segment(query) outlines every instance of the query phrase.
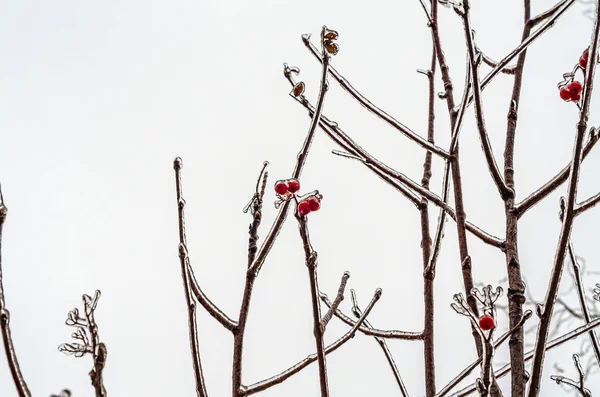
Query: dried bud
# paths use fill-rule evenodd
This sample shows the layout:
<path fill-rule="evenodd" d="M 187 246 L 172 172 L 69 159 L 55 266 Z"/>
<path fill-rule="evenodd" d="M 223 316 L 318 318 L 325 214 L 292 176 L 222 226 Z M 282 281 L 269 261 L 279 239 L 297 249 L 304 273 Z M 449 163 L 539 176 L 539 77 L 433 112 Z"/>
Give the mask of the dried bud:
<path fill-rule="evenodd" d="M 330 30 L 328 29 L 323 37 L 330 40 L 336 40 L 339 36 L 338 32 L 334 30 Z"/>
<path fill-rule="evenodd" d="M 294 87 L 292 92 L 295 97 L 297 97 L 303 94 L 305 90 L 305 84 L 302 82 L 298 82 Z"/>
<path fill-rule="evenodd" d="M 324 42 L 324 46 L 327 52 L 333 55 L 336 55 L 339 51 L 339 46 L 335 43 L 329 40 L 327 40 Z"/>

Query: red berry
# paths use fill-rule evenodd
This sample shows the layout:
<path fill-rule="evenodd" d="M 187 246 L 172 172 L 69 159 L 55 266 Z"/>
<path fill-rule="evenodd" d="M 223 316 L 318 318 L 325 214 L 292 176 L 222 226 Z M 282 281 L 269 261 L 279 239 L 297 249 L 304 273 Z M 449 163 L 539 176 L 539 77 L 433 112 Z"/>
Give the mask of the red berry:
<path fill-rule="evenodd" d="M 280 195 L 284 195 L 288 190 L 288 184 L 287 184 L 283 181 L 277 181 L 275 185 L 275 192 Z"/>
<path fill-rule="evenodd" d="M 479 321 L 479 326 L 482 330 L 486 331 L 495 328 L 495 322 L 493 318 L 490 316 L 486 315 L 482 317 L 481 317 Z"/>
<path fill-rule="evenodd" d="M 587 57 L 582 57 L 581 59 L 580 57 L 579 64 L 580 66 L 585 69 L 587 67 L 588 59 Z"/>
<path fill-rule="evenodd" d="M 589 58 L 589 49 L 585 50 L 585 51 L 582 56 L 583 59 L 588 60 Z"/>
<path fill-rule="evenodd" d="M 572 98 L 576 95 L 578 95 L 582 92 L 582 88 L 583 88 L 581 83 L 577 81 L 573 81 L 573 82 L 569 84 L 568 89 L 569 90 L 571 94 L 571 98 Z"/>
<path fill-rule="evenodd" d="M 571 99 L 572 101 L 577 103 L 578 102 L 579 102 L 581 98 L 581 94 L 575 94 L 573 91 L 571 94 Z"/>
<path fill-rule="evenodd" d="M 568 88 L 565 87 L 560 90 L 560 97 L 565 101 L 570 101 L 571 99 L 571 93 Z"/>
<path fill-rule="evenodd" d="M 303 201 L 298 204 L 298 213 L 303 216 L 304 216 L 310 213 L 311 211 L 311 206 L 309 202 L 307 201 Z"/>
<path fill-rule="evenodd" d="M 296 179 L 290 179 L 288 182 L 288 189 L 291 194 L 298 192 L 300 188 L 300 184 L 298 180 Z"/>
<path fill-rule="evenodd" d="M 308 204 L 309 202 L 311 212 L 319 210 L 321 205 L 318 199 L 313 197 L 313 198 L 308 199 Z"/>

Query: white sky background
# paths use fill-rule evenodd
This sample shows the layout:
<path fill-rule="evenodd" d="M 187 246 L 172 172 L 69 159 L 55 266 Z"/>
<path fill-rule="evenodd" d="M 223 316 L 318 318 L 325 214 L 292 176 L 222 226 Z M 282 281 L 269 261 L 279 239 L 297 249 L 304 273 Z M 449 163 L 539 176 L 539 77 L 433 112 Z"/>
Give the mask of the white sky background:
<path fill-rule="evenodd" d="M 299 40 L 302 33 L 318 34 L 323 23 L 340 32 L 340 52 L 331 63 L 371 100 L 425 137 L 427 118 L 427 80 L 415 70 L 430 67 L 431 38 L 418 0 L 357 2 L 310 0 L 285 4 L 275 1 L 137 1 L 131 0 L 84 2 L 60 0 L 4 2 L 0 16 L 0 179 L 9 213 L 3 240 L 3 273 L 14 340 L 24 375 L 34 396 L 47 396 L 68 387 L 78 396 L 93 396 L 89 383 L 90 357 L 77 359 L 59 354 L 56 346 L 69 340 L 71 329 L 63 323 L 69 310 L 81 304 L 81 293 L 103 292 L 97 311 L 100 335 L 109 348 L 104 382 L 111 396 L 195 396 L 184 295 L 177 254 L 178 241 L 173 159 L 182 156 L 189 249 L 196 275 L 208 295 L 233 318 L 240 305 L 246 263 L 249 216 L 240 212 L 251 196 L 263 160 L 270 160 L 270 183 L 290 175 L 310 122 L 303 109 L 288 97 L 289 86 L 282 73 L 282 62 L 298 66 L 312 102 L 318 93 L 320 66 Z M 418 210 L 359 163 L 331 155 L 334 144 L 319 130 L 301 180 L 304 191 L 319 189 L 324 195 L 322 210 L 310 216 L 311 237 L 320 259 L 319 279 L 322 290 L 334 296 L 343 270 L 351 271 L 349 283 L 365 306 L 378 286 L 384 293 L 369 319 L 377 327 L 418 331 L 422 329 L 422 269 Z M 589 41 L 592 25 L 578 4 L 529 50 L 520 109 L 515 163 L 518 200 L 551 178 L 570 160 L 578 113 L 575 106 L 560 101 L 555 84 L 570 70 Z M 295 219 L 290 216 L 255 286 L 246 339 L 243 378 L 247 385 L 278 373 L 314 351 L 308 278 Z M 440 388 L 476 357 L 468 322 L 450 309 L 452 294 L 462 291 L 454 221 L 447 224 L 436 280 L 436 337 L 437 383 Z M 424 151 L 361 107 L 332 80 L 323 111 L 371 153 L 418 181 L 421 177 Z M 331 396 L 400 395 L 385 358 L 372 338 L 359 335 L 328 358 Z M 461 161 L 468 219 L 495 235 L 504 236 L 504 208 L 488 173 L 470 107 L 461 137 Z M 543 299 L 559 233 L 558 200 L 564 187 L 523 216 L 519 231 L 522 270 L 536 299 Z M 500 59 L 521 41 L 522 1 L 473 1 L 472 18 L 478 46 L 494 59 Z M 210 397 L 230 394 L 232 343 L 231 335 L 199 308 L 200 346 Z M 501 161 L 512 78 L 500 75 L 484 92 L 485 116 L 494 152 Z M 452 10 L 441 7 L 440 15 L 443 44 L 459 99 L 463 84 L 465 53 L 462 24 Z M 391 347 L 411 396 L 424 395 L 422 343 L 391 341 Z M 496 284 L 506 273 L 503 253 L 468 236 L 476 282 Z M 578 252 L 595 270 L 600 262 L 596 239 L 600 211 L 594 209 L 575 222 L 574 239 Z M 317 367 L 315 363 L 290 380 L 265 392 L 264 396 L 304 396 L 318 393 Z M 556 372 L 552 364 L 558 360 L 569 375 L 575 375 L 570 356 L 581 344 L 577 340 L 547 356 L 542 395 L 562 393 L 548 377 Z M 580 199 L 600 190 L 596 169 L 600 164 L 597 148 L 585 161 L 581 177 Z M 447 148 L 449 140 L 446 104 L 437 100 L 436 143 Z M 0 397 L 16 396 L 3 351 L 0 361 Z M 269 188 L 260 235 L 264 237 L 274 217 L 274 193 Z M 333 319 L 326 335 L 327 342 L 339 337 L 348 327 Z M 432 187 L 439 194 L 443 163 L 435 160 Z M 597 92 L 589 124 L 600 125 Z M 546 0 L 533 2 L 534 15 L 555 4 Z M 496 354 L 502 365 L 509 355 L 506 344 Z M 499 317 L 501 331 L 506 329 L 507 318 Z M 432 229 L 438 210 L 431 210 Z M 587 279 L 588 289 L 600 279 Z M 349 311 L 350 298 L 341 307 Z"/>

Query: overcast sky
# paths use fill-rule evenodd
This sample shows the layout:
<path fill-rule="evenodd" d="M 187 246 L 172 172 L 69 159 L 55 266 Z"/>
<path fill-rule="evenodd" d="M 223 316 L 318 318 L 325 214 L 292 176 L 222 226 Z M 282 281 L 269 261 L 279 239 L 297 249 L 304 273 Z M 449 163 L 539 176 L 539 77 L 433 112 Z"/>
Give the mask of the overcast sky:
<path fill-rule="evenodd" d="M 103 290 L 96 314 L 101 338 L 109 348 L 104 382 L 111 396 L 195 396 L 188 340 L 186 309 L 177 251 L 178 241 L 173 159 L 182 156 L 190 258 L 198 279 L 208 295 L 230 316 L 237 317 L 243 288 L 250 217 L 241 210 L 251 197 L 263 160 L 269 160 L 270 183 L 290 176 L 310 122 L 304 110 L 288 96 L 290 88 L 282 73 L 283 62 L 300 67 L 308 98 L 317 100 L 320 66 L 300 41 L 302 33 L 318 34 L 323 24 L 339 31 L 340 52 L 331 63 L 372 101 L 424 137 L 427 124 L 427 80 L 415 70 L 429 68 L 432 41 L 418 0 L 360 2 L 309 0 L 303 2 L 198 0 L 21 1 L 3 2 L 0 17 L 0 180 L 9 212 L 2 239 L 4 284 L 15 345 L 25 377 L 34 396 L 47 396 L 69 387 L 76 397 L 93 396 L 88 375 L 93 363 L 90 357 L 78 359 L 60 354 L 56 346 L 69 340 L 71 330 L 64 323 L 68 310 L 81 306 L 81 294 Z M 364 306 L 378 287 L 384 292 L 369 318 L 374 327 L 421 331 L 423 310 L 419 216 L 412 204 L 358 163 L 331 155 L 334 143 L 318 130 L 301 182 L 304 190 L 319 189 L 324 197 L 321 211 L 310 216 L 312 242 L 319 255 L 319 279 L 322 290 L 334 296 L 342 272 L 351 271 L 350 284 Z M 570 161 L 578 114 L 576 106 L 560 101 L 556 86 L 589 43 L 592 26 L 578 3 L 528 51 L 517 135 L 515 174 L 519 201 L 549 179 Z M 256 283 L 247 330 L 243 379 L 247 385 L 278 373 L 314 351 L 308 278 L 296 222 L 290 216 Z M 442 387 L 476 357 L 468 322 L 449 308 L 453 294 L 462 291 L 455 223 L 448 222 L 435 284 L 437 384 Z M 424 151 L 360 106 L 332 80 L 323 111 L 375 156 L 418 181 L 421 177 Z M 400 395 L 384 357 L 373 339 L 359 335 L 328 358 L 332 396 Z M 535 300 L 543 300 L 560 228 L 557 212 L 564 186 L 521 218 L 519 238 L 522 269 Z M 496 236 L 504 236 L 504 208 L 486 168 L 471 107 L 460 140 L 467 218 Z M 472 22 L 478 46 L 492 58 L 499 60 L 521 41 L 522 1 L 472 2 Z M 198 318 L 201 353 L 210 397 L 230 394 L 232 337 L 199 308 Z M 485 116 L 495 156 L 502 158 L 512 77 L 500 76 L 483 93 Z M 440 27 L 457 97 L 462 91 L 465 67 L 463 24 L 452 10 L 440 7 Z M 389 343 L 411 396 L 424 395 L 422 343 L 393 341 Z M 476 282 L 496 285 L 506 274 L 504 254 L 468 236 Z M 573 242 L 589 269 L 598 271 L 597 228 L 600 210 L 592 210 L 574 223 Z M 301 396 L 318 394 L 317 366 L 313 365 L 284 383 L 264 392 L 264 396 Z M 581 347 L 577 340 L 548 355 L 541 396 L 561 393 L 549 376 L 556 373 L 555 362 L 575 377 L 569 356 Z M 596 148 L 585 161 L 581 175 L 580 200 L 599 191 L 600 154 Z M 437 100 L 436 144 L 448 147 L 449 134 L 446 104 Z M 0 396 L 16 396 L 4 354 L 0 351 Z M 275 215 L 274 194 L 269 187 L 260 235 L 265 235 Z M 327 330 L 326 341 L 334 340 L 348 329 L 335 319 Z M 443 163 L 435 160 L 431 187 L 439 194 Z M 533 1 L 534 15 L 554 5 L 554 0 Z M 600 125 L 598 100 L 592 101 L 590 125 Z M 506 345 L 497 351 L 498 365 L 507 362 Z M 499 329 L 506 330 L 508 318 L 499 316 Z M 588 292 L 600 278 L 585 279 Z M 431 209 L 432 226 L 438 212 Z M 350 299 L 341 306 L 348 313 Z"/>

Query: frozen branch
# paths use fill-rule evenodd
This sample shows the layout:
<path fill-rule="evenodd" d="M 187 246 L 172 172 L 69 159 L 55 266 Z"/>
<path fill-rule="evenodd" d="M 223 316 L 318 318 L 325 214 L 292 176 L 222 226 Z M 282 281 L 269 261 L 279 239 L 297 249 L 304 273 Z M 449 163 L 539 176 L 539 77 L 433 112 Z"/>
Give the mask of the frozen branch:
<path fill-rule="evenodd" d="M 375 105 L 354 88 L 334 67 L 329 67 L 329 73 L 341 86 L 345 90 L 361 104 L 365 108 L 382 119 L 416 143 L 422 147 L 444 158 L 448 158 L 449 154 L 443 149 L 429 142 L 414 132 L 387 113 Z M 323 59 L 322 53 L 310 42 L 310 35 L 303 35 L 302 39 L 305 45 L 314 56 L 322 63 Z"/>
<path fill-rule="evenodd" d="M 31 395 L 21 371 L 12 338 L 10 324 L 10 313 L 6 307 L 2 275 L 1 247 L 3 227 L 7 216 L 8 210 L 4 203 L 2 191 L 0 186 L 0 325 L 4 347 L 10 371 L 19 397 L 30 397 Z"/>
<path fill-rule="evenodd" d="M 174 160 L 174 167 L 176 178 L 176 186 L 178 209 L 179 241 L 179 255 L 187 307 L 189 334 L 189 340 L 192 356 L 193 365 L 196 387 L 196 392 L 198 397 L 208 397 L 202 368 L 198 342 L 196 315 L 196 305 L 191 292 L 190 271 L 191 267 L 188 254 L 185 226 L 185 201 L 183 197 L 181 173 L 182 165 L 182 161 L 179 157 Z"/>
<path fill-rule="evenodd" d="M 267 389 L 273 386 L 281 383 L 293 375 L 299 372 L 313 362 L 317 361 L 317 354 L 311 354 L 303 360 L 277 375 L 262 381 L 243 388 L 242 391 L 242 395 L 247 396 Z M 374 305 L 381 298 L 381 289 L 377 289 L 374 296 L 361 317 L 349 331 L 330 345 L 325 348 L 325 353 L 326 355 L 336 350 L 348 341 L 353 338 L 356 333 L 363 323 L 366 318 L 370 313 Z"/>
<path fill-rule="evenodd" d="M 366 326 L 365 322 L 365 326 L 361 326 L 357 329 L 365 335 L 387 339 L 412 340 L 422 340 L 423 336 L 422 332 L 413 332 L 394 330 L 383 330 L 374 328 L 371 326 Z M 341 310 L 338 309 L 333 312 L 337 318 L 349 326 L 354 327 L 358 323 L 348 316 L 344 314 Z M 320 298 L 323 303 L 331 309 L 332 304 L 327 295 L 321 292 Z"/>
<path fill-rule="evenodd" d="M 585 374 L 581 366 L 578 354 L 573 355 L 574 364 L 578 372 L 579 377 L 579 381 L 578 383 L 569 378 L 562 376 L 551 376 L 551 379 L 555 381 L 558 384 L 564 384 L 568 385 L 572 387 L 583 397 L 592 397 L 591 391 L 585 387 Z"/>
<path fill-rule="evenodd" d="M 403 397 L 408 397 L 408 393 L 405 386 L 395 362 L 391 352 L 388 347 L 385 339 L 380 337 L 374 337 L 374 338 L 380 346 L 385 355 L 388 362 L 398 385 L 401 393 Z M 363 316 L 363 311 L 359 308 L 355 292 L 352 288 L 351 292 L 351 296 L 353 304 L 352 311 L 356 318 L 359 319 Z M 372 328 L 371 324 L 365 318 L 364 325 L 368 328 Z"/>
<path fill-rule="evenodd" d="M 527 211 L 540 201 L 546 197 L 564 183 L 568 179 L 571 169 L 571 162 L 564 169 L 549 181 L 532 193 L 513 208 L 518 217 L 520 217 Z M 592 149 L 600 139 L 600 134 L 598 134 L 594 128 L 590 128 L 590 137 L 583 149 L 582 160 L 585 159 Z M 577 208 L 576 213 L 580 213 L 583 202 Z"/>
<path fill-rule="evenodd" d="M 586 69 L 580 114 L 574 146 L 571 171 L 569 177 L 569 182 L 562 226 L 551 277 L 540 320 L 536 342 L 535 355 L 532 367 L 528 397 L 537 397 L 539 393 L 545 354 L 545 346 L 547 339 L 554 305 L 557 295 L 567 249 L 575 215 L 575 207 L 577 200 L 577 188 L 582 156 L 583 141 L 587 126 L 593 83 L 597 62 L 589 62 Z M 600 3 L 597 7 L 597 13 L 590 45 L 589 56 L 592 61 L 598 59 L 598 39 L 600 35 Z"/>
<path fill-rule="evenodd" d="M 334 313 L 338 308 L 344 298 L 344 294 L 347 282 L 350 276 L 350 272 L 345 272 L 341 280 L 337 295 L 326 314 L 321 318 L 319 326 L 323 333 L 327 325 L 331 319 Z"/>
<path fill-rule="evenodd" d="M 107 353 L 106 345 L 99 340 L 98 329 L 94 314 L 101 294 L 99 290 L 96 290 L 93 298 L 88 295 L 84 294 L 82 298 L 84 305 L 84 317 L 81 317 L 77 308 L 70 311 L 66 320 L 66 324 L 75 328 L 76 330 L 71 336 L 79 342 L 61 344 L 58 349 L 65 354 L 81 357 L 88 353 L 93 356 L 93 367 L 89 374 L 93 386 L 95 390 L 95 397 L 106 397 L 107 393 L 103 383 L 103 371 L 106 363 Z"/>

